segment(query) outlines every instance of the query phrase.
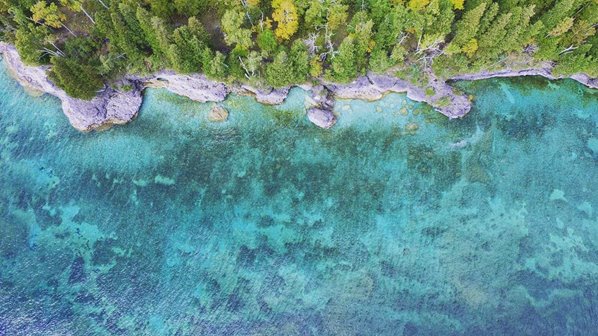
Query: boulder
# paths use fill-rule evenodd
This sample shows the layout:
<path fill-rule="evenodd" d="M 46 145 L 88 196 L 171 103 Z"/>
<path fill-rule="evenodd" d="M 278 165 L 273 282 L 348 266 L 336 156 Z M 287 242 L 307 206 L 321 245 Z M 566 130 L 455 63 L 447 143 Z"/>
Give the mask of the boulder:
<path fill-rule="evenodd" d="M 307 112 L 308 118 L 310 121 L 319 127 L 326 129 L 331 128 L 336 122 L 336 118 L 332 111 L 330 110 L 318 108 L 310 108 Z"/>
<path fill-rule="evenodd" d="M 223 107 L 219 105 L 214 105 L 210 111 L 208 115 L 208 120 L 212 122 L 223 122 L 227 120 L 228 118 L 229 112 Z"/>

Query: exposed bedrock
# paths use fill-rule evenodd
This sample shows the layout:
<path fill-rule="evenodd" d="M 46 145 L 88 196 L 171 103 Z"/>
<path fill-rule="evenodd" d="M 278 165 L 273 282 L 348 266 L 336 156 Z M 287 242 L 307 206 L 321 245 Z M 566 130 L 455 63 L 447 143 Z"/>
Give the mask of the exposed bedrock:
<path fill-rule="evenodd" d="M 220 102 L 226 99 L 230 91 L 225 84 L 209 80 L 205 76 L 197 74 L 189 75 L 185 75 L 177 74 L 171 71 L 164 71 L 148 77 L 141 77 L 129 76 L 131 80 L 142 82 L 144 87 L 159 88 L 164 88 L 171 92 L 198 102 Z"/>

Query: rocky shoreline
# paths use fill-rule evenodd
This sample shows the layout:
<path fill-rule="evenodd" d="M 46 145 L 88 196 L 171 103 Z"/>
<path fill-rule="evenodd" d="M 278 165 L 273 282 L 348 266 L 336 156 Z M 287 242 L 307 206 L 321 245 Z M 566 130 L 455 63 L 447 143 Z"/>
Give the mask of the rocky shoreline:
<path fill-rule="evenodd" d="M 14 46 L 0 41 L 0 52 L 9 71 L 15 79 L 29 91 L 49 94 L 58 97 L 62 102 L 62 107 L 72 126 L 83 132 L 108 128 L 113 125 L 126 124 L 137 116 L 143 101 L 143 89 L 148 88 L 163 88 L 177 94 L 199 102 L 223 102 L 230 93 L 254 96 L 257 101 L 264 104 L 276 105 L 284 102 L 291 88 L 273 89 L 260 89 L 245 85 L 230 85 L 210 80 L 201 74 L 187 75 L 177 74 L 171 71 L 163 71 L 147 77 L 129 75 L 117 83 L 118 89 L 106 87 L 92 100 L 88 101 L 72 98 L 48 79 L 47 66 L 34 67 L 25 65 L 21 60 Z M 451 119 L 462 117 L 470 111 L 472 105 L 468 97 L 455 91 L 445 80 L 440 79 L 429 73 L 430 80 L 425 89 L 393 76 L 369 73 L 348 84 L 339 84 L 322 81 L 316 84 L 299 86 L 310 93 L 306 101 L 308 119 L 317 126 L 326 129 L 332 127 L 337 120 L 333 111 L 335 99 L 353 99 L 376 100 L 391 92 L 405 93 L 409 99 L 429 104 L 439 112 Z M 475 80 L 496 77 L 541 76 L 550 79 L 565 78 L 552 75 L 550 65 L 538 69 L 510 70 L 459 75 L 448 80 Z M 598 89 L 598 79 L 579 74 L 569 77 L 591 88 Z"/>

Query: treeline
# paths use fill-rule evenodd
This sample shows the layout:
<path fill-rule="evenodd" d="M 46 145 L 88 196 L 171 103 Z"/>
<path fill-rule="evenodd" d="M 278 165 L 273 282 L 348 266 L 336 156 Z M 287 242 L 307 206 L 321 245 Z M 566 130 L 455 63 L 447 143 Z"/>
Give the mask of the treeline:
<path fill-rule="evenodd" d="M 52 64 L 51 78 L 72 96 L 89 99 L 106 84 L 126 73 L 149 73 L 164 69 L 172 69 L 181 73 L 203 73 L 210 78 L 227 82 L 240 81 L 255 85 L 280 87 L 321 77 L 334 82 L 348 82 L 367 71 L 392 73 L 423 84 L 429 71 L 445 77 L 460 73 L 496 69 L 508 66 L 531 66 L 540 62 L 554 62 L 557 74 L 585 73 L 598 77 L 598 0 L 237 0 L 53 0 L 0 0 L 0 39 L 14 43 L 25 61 L 32 64 Z"/>

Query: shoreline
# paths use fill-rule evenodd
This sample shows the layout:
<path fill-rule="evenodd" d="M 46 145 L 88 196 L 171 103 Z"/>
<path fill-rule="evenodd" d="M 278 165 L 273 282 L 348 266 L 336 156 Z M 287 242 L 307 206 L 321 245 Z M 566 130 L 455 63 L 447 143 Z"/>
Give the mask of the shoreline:
<path fill-rule="evenodd" d="M 389 75 L 368 73 L 347 84 L 331 83 L 321 80 L 314 84 L 295 85 L 283 88 L 258 89 L 244 84 L 228 85 L 224 83 L 210 80 L 200 74 L 185 75 L 177 74 L 173 71 L 163 71 L 147 77 L 128 75 L 116 83 L 122 90 L 106 87 L 95 97 L 89 101 L 72 98 L 50 81 L 47 74 L 48 66 L 28 66 L 23 63 L 14 46 L 0 41 L 0 50 L 9 72 L 27 91 L 37 94 L 46 93 L 55 96 L 61 100 L 64 113 L 73 127 L 82 132 L 107 129 L 114 125 L 126 124 L 136 118 L 143 102 L 143 91 L 147 88 L 163 88 L 173 93 L 201 103 L 211 102 L 218 103 L 224 101 L 231 93 L 253 96 L 260 104 L 277 105 L 284 102 L 290 90 L 294 87 L 299 87 L 307 91 L 306 112 L 308 119 L 317 126 L 326 129 L 332 127 L 336 122 L 336 117 L 333 111 L 335 99 L 361 99 L 371 101 L 379 100 L 388 93 L 405 93 L 410 100 L 426 103 L 450 119 L 463 117 L 471 110 L 472 104 L 467 95 L 456 92 L 448 82 L 460 80 L 477 80 L 502 77 L 540 76 L 552 80 L 570 78 L 590 88 L 598 89 L 598 79 L 580 73 L 570 76 L 552 76 L 550 65 L 535 69 L 488 71 L 478 73 L 458 75 L 445 80 L 428 73 L 430 80 L 424 88 L 416 86 L 407 81 Z M 428 93 L 431 87 L 433 94 Z"/>

